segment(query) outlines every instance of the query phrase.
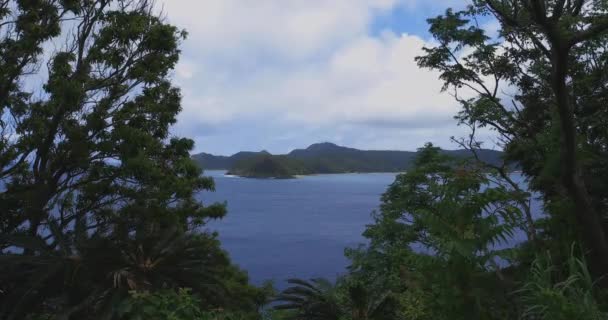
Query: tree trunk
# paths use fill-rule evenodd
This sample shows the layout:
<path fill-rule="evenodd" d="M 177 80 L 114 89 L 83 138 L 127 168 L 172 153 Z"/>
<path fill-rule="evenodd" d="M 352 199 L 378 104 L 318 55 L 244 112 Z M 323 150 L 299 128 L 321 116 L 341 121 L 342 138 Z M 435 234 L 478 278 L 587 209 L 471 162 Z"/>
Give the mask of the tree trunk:
<path fill-rule="evenodd" d="M 555 96 L 555 100 L 559 115 L 561 131 L 561 148 L 560 152 L 562 169 L 562 181 L 575 206 L 577 220 L 581 227 L 587 248 L 591 250 L 591 266 L 594 272 L 600 276 L 608 273 L 608 243 L 600 216 L 594 207 L 582 176 L 580 167 L 577 162 L 577 152 L 576 127 L 573 110 L 570 103 L 570 96 L 568 92 L 567 82 L 569 47 L 556 45 L 554 42 L 552 55 L 552 85 Z"/>

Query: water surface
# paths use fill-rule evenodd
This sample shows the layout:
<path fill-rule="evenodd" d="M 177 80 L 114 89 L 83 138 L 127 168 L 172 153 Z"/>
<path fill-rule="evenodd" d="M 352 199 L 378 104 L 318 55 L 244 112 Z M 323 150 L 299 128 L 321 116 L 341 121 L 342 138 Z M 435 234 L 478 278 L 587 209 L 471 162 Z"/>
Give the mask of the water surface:
<path fill-rule="evenodd" d="M 266 280 L 273 280 L 280 286 L 285 279 L 292 277 L 306 278 L 317 277 L 335 278 L 339 274 L 344 272 L 348 262 L 343 253 L 345 248 L 365 242 L 361 234 L 371 221 L 370 213 L 378 207 L 381 195 L 397 175 L 393 173 L 350 174 L 338 174 L 307 176 L 296 179 L 278 180 L 250 179 L 224 176 L 225 171 L 206 171 L 205 174 L 214 177 L 217 191 L 213 193 L 205 192 L 200 195 L 202 201 L 228 201 L 228 215 L 223 220 L 210 224 L 210 228 L 219 232 L 223 246 L 230 254 L 233 261 L 248 272 L 253 282 L 258 284 Z"/>
<path fill-rule="evenodd" d="M 349 262 L 343 255 L 345 247 L 352 247 L 365 242 L 361 234 L 372 221 L 370 214 L 380 203 L 380 196 L 395 179 L 396 173 L 336 174 L 307 176 L 296 179 L 253 179 L 225 176 L 225 171 L 205 171 L 206 175 L 214 177 L 217 191 L 213 193 L 203 192 L 199 196 L 205 202 L 228 202 L 228 215 L 222 220 L 211 223 L 208 228 L 219 231 L 223 247 L 229 252 L 233 261 L 248 272 L 253 283 L 260 284 L 266 280 L 273 280 L 278 288 L 283 288 L 287 279 L 292 277 L 303 278 L 322 277 L 332 279 L 345 272 Z M 503 243 L 496 247 L 505 247 L 526 240 L 525 232 L 520 231 L 515 233 L 511 243 Z M 512 174 L 517 182 L 526 185 L 520 175 Z M 533 205 L 534 212 L 540 212 L 540 205 L 536 200 Z"/>

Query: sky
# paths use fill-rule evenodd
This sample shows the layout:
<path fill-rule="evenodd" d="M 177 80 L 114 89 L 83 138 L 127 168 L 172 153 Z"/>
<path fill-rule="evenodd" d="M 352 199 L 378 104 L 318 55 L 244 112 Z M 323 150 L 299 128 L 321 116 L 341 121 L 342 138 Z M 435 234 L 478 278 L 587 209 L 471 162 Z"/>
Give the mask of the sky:
<path fill-rule="evenodd" d="M 434 45 L 425 19 L 441 14 L 448 7 L 461 7 L 467 4 L 466 0 L 163 0 L 160 5 L 169 22 L 187 30 L 189 35 L 182 45 L 182 57 L 172 76 L 183 93 L 183 109 L 173 130 L 174 135 L 192 138 L 197 143 L 194 151 L 226 155 L 245 150 L 252 151 L 267 150 L 273 153 L 284 153 L 319 142 L 329 142 L 362 149 L 414 150 L 428 141 L 445 148 L 456 148 L 449 137 L 466 135 L 467 129 L 457 127 L 453 117 L 460 108 L 449 94 L 440 92 L 442 84 L 436 72 L 418 68 L 413 58 L 423 54 L 422 47 Z"/>

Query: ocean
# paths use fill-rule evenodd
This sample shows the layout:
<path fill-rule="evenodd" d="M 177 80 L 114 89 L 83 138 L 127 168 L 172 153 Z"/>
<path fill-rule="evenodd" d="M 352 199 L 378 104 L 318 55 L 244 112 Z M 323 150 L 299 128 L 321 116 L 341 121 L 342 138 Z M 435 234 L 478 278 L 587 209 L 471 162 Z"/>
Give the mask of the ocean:
<path fill-rule="evenodd" d="M 378 209 L 381 195 L 395 179 L 396 173 L 334 174 L 305 176 L 297 179 L 253 179 L 225 176 L 225 171 L 205 171 L 205 175 L 215 178 L 216 192 L 203 192 L 198 196 L 204 203 L 227 202 L 228 214 L 224 219 L 212 222 L 206 227 L 211 231 L 218 231 L 223 248 L 229 252 L 232 261 L 248 272 L 251 282 L 258 285 L 270 279 L 279 288 L 283 288 L 286 279 L 294 277 L 305 279 L 323 277 L 331 280 L 345 272 L 349 262 L 344 256 L 344 249 L 366 242 L 362 234 L 367 224 L 372 223 L 371 212 Z M 518 235 L 520 241 L 524 235 Z"/>

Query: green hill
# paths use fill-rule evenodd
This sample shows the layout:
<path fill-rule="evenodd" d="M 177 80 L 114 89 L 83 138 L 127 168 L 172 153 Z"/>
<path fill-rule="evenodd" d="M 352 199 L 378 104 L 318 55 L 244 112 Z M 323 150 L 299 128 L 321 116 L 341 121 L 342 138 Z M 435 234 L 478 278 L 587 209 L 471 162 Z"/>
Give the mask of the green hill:
<path fill-rule="evenodd" d="M 311 173 L 307 168 L 306 164 L 296 159 L 291 158 L 287 156 L 281 156 L 271 155 L 267 153 L 260 153 L 247 158 L 236 161 L 228 173 L 228 174 L 251 178 L 275 178 L 284 179 L 293 178 L 298 175 L 302 175 Z"/>
<path fill-rule="evenodd" d="M 368 172 L 396 172 L 406 170 L 414 158 L 417 152 L 401 151 L 390 151 L 362 150 L 344 147 L 329 143 L 314 144 L 305 149 L 297 149 L 289 153 L 288 156 L 305 161 L 314 173 L 319 173 Z"/>
<path fill-rule="evenodd" d="M 238 161 L 257 156 L 264 154 L 266 152 L 239 152 L 231 156 L 219 156 L 206 153 L 201 153 L 191 156 L 202 168 L 209 170 L 227 170 L 233 167 Z"/>

